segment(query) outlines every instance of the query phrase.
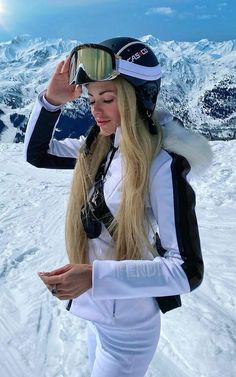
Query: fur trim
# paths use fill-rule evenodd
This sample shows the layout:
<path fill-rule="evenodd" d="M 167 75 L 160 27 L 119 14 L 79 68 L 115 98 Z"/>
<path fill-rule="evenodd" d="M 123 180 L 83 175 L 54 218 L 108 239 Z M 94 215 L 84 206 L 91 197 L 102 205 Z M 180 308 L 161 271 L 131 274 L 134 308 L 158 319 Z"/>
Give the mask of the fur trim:
<path fill-rule="evenodd" d="M 179 119 L 175 118 L 169 113 L 161 111 L 156 111 L 154 115 L 154 119 L 162 126 L 164 137 L 163 144 L 163 148 L 170 152 L 173 152 L 182 156 L 186 158 L 190 164 L 193 175 L 199 175 L 203 174 L 205 170 L 209 167 L 212 161 L 213 155 L 212 151 L 208 142 L 205 137 L 189 129 L 184 128 L 183 124 Z"/>

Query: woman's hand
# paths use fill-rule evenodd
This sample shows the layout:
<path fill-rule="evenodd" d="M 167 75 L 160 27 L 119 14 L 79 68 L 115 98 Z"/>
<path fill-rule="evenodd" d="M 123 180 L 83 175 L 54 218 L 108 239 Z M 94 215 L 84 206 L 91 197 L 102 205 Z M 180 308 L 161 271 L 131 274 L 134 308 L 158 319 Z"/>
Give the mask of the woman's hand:
<path fill-rule="evenodd" d="M 54 290 L 54 294 L 58 299 L 62 300 L 66 300 L 73 299 L 79 296 L 85 292 L 92 287 L 92 265 L 86 264 L 69 264 L 50 272 L 39 272 L 38 274 L 39 276 L 50 291 Z"/>
<path fill-rule="evenodd" d="M 65 60 L 61 61 L 57 66 L 55 71 L 52 76 L 45 94 L 45 96 L 48 102 L 53 105 L 60 105 L 64 104 L 69 101 L 75 100 L 77 98 L 81 95 L 82 90 L 80 85 L 69 85 L 69 69 L 70 59 L 68 56 Z"/>

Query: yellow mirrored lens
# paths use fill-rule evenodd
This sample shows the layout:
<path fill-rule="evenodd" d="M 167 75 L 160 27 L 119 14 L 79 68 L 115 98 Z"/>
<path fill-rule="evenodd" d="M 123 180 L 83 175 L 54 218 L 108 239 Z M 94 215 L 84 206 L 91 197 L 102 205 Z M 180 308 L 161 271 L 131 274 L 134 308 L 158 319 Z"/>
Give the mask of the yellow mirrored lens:
<path fill-rule="evenodd" d="M 75 58 L 75 54 L 73 54 L 70 60 L 70 65 L 69 78 L 69 82 L 70 84 L 74 82 L 73 81 L 75 80 L 76 69 Z"/>
<path fill-rule="evenodd" d="M 112 63 L 112 59 L 111 55 L 107 52 L 103 50 L 96 48 L 89 47 L 78 50 L 77 55 L 77 70 L 81 66 L 89 77 L 90 79 L 95 80 L 104 80 L 109 79 L 112 74 L 113 70 Z"/>

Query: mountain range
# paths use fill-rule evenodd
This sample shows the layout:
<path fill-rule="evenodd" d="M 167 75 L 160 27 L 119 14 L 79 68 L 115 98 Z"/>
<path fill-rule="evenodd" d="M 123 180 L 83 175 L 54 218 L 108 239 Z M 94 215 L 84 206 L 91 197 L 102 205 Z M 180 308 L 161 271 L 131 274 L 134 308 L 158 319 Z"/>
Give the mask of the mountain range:
<path fill-rule="evenodd" d="M 139 38 L 152 47 L 161 65 L 163 74 L 161 91 L 157 106 L 161 108 L 165 108 L 182 120 L 185 126 L 193 129 L 205 135 L 211 140 L 227 140 L 236 138 L 236 39 L 223 42 L 213 42 L 205 39 L 195 42 L 161 41 L 153 36 L 149 35 Z M 1 85 L 0 98 L 0 142 L 20 142 L 24 141 L 24 135 L 28 119 L 38 93 L 44 89 L 57 63 L 68 55 L 74 46 L 83 42 L 75 40 L 32 38 L 28 35 L 21 35 L 7 42 L 0 42 L 0 81 Z M 62 138 L 67 136 L 76 137 L 85 132 L 93 121 L 86 98 L 82 98 L 66 105 L 55 133 L 55 137 Z"/>

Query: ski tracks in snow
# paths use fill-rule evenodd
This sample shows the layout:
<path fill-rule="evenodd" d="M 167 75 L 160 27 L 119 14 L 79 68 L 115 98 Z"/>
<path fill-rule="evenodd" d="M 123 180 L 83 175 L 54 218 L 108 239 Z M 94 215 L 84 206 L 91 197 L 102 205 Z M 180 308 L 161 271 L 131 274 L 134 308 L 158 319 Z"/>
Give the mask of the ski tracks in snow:
<path fill-rule="evenodd" d="M 71 171 L 61 171 L 37 169 L 24 162 L 22 145 L 0 144 L 0 236 L 1 240 L 0 253 L 0 287 L 1 291 L 0 302 L 1 309 L 0 322 L 0 363 L 1 377 L 59 377 L 76 376 L 74 367 L 82 371 L 81 377 L 88 375 L 85 358 L 87 358 L 85 343 L 84 327 L 84 323 L 66 311 L 63 304 L 51 296 L 37 276 L 37 272 L 50 270 L 67 263 L 64 241 L 64 218 L 69 187 L 71 179 Z M 76 353 L 78 345 L 85 350 L 79 358 Z M 70 357 L 74 357 L 73 363 Z M 74 351 L 74 342 L 76 346 Z"/>
<path fill-rule="evenodd" d="M 0 320 L 0 365 L 1 377 L 84 377 L 88 377 L 85 322 L 67 312 L 63 304 L 54 298 L 45 288 L 38 277 L 36 272 L 50 270 L 67 263 L 64 241 L 64 226 L 65 212 L 72 172 L 41 169 L 34 168 L 23 160 L 23 145 L 9 144 L 0 144 L 0 302 L 1 309 Z M 205 277 L 202 286 L 194 292 L 182 298 L 183 304 L 182 308 L 162 316 L 162 332 L 159 347 L 148 371 L 146 377 L 226 377 L 234 377 L 236 373 L 235 361 L 236 357 L 235 315 L 236 301 L 235 297 L 236 287 L 235 270 L 236 264 L 235 241 L 235 203 L 236 183 L 235 170 L 236 142 L 213 142 L 214 159 L 212 167 L 200 178 L 193 182 L 197 192 L 197 209 L 202 246 L 205 263 Z"/>

